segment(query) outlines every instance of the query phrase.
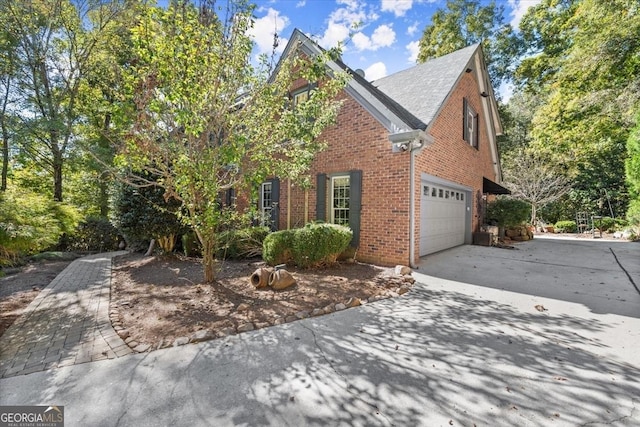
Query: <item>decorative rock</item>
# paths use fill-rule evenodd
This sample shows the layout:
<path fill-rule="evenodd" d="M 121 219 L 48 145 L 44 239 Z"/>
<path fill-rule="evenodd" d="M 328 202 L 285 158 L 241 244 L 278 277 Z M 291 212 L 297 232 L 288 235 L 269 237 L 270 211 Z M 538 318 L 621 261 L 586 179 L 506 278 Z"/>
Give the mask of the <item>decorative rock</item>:
<path fill-rule="evenodd" d="M 255 325 L 256 329 L 260 329 L 265 328 L 270 326 L 271 325 L 267 322 L 256 322 Z"/>
<path fill-rule="evenodd" d="M 125 340 L 130 337 L 130 333 L 128 330 L 124 329 L 123 330 L 117 331 L 117 332 L 121 339 Z"/>
<path fill-rule="evenodd" d="M 187 337 L 178 337 L 180 338 L 176 338 L 173 343 L 173 347 L 189 344 L 189 338 Z"/>
<path fill-rule="evenodd" d="M 254 330 L 255 328 L 253 324 L 254 323 L 248 322 L 250 323 L 241 324 L 243 325 L 238 326 L 237 330 L 239 333 L 242 332 L 246 332 Z"/>
<path fill-rule="evenodd" d="M 149 350 L 151 347 L 151 345 L 147 344 L 140 344 L 133 348 L 133 350 L 139 353 L 145 352 Z"/>
<path fill-rule="evenodd" d="M 133 337 L 129 336 L 126 337 L 128 338 L 124 338 L 125 343 L 131 346 L 131 342 L 133 342 Z"/>
<path fill-rule="evenodd" d="M 400 295 L 402 295 L 410 291 L 410 287 L 406 285 L 404 285 L 399 288 L 398 287 L 397 293 Z"/>
<path fill-rule="evenodd" d="M 349 298 L 345 304 L 346 308 L 350 308 L 362 305 L 361 304 L 361 300 L 358 298 L 357 298 L 351 297 L 353 298 Z"/>
<path fill-rule="evenodd" d="M 236 310 L 239 312 L 241 312 L 249 310 L 250 307 L 249 304 L 245 303 L 240 303 L 242 304 L 239 304 Z"/>
<path fill-rule="evenodd" d="M 226 336 L 233 335 L 237 332 L 236 331 L 234 328 L 230 327 L 225 327 L 227 328 L 224 328 L 218 332 L 218 336 L 222 337 Z"/>
<path fill-rule="evenodd" d="M 324 310 L 319 308 L 314 308 L 310 314 L 312 317 L 319 316 L 323 314 L 324 314 Z"/>
<path fill-rule="evenodd" d="M 287 323 L 292 322 L 298 320 L 298 318 L 294 315 L 288 315 L 290 316 L 286 316 L 285 320 Z"/>
<path fill-rule="evenodd" d="M 294 315 L 299 319 L 304 319 L 309 317 L 309 312 L 307 311 L 301 311 L 299 312 L 298 312 Z"/>
<path fill-rule="evenodd" d="M 283 317 L 279 317 L 281 318 L 278 318 L 273 321 L 273 325 L 281 325 L 285 323 L 286 323 L 286 319 Z"/>
<path fill-rule="evenodd" d="M 409 276 L 404 276 L 402 280 L 407 283 L 413 284 L 415 283 L 415 279 L 413 277 Z"/>
<path fill-rule="evenodd" d="M 335 305 L 335 309 L 336 311 L 340 311 L 346 309 L 347 307 L 346 305 L 342 303 L 339 303 Z"/>
<path fill-rule="evenodd" d="M 214 338 L 215 338 L 215 336 L 213 332 L 209 330 L 200 330 L 191 335 L 189 342 L 194 343 L 196 343 L 210 340 Z"/>
<path fill-rule="evenodd" d="M 395 268 L 395 271 L 396 275 L 408 275 L 412 274 L 412 271 L 410 267 L 401 265 L 397 265 Z"/>
<path fill-rule="evenodd" d="M 331 313 L 335 311 L 335 307 L 333 305 L 329 305 L 325 307 L 324 306 L 323 311 L 326 315 L 327 314 Z"/>

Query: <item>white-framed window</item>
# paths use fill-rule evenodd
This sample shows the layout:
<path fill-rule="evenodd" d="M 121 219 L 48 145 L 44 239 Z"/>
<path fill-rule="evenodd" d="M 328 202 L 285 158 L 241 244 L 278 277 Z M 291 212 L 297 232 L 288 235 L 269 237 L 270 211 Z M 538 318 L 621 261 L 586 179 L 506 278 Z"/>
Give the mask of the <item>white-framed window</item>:
<path fill-rule="evenodd" d="M 260 197 L 260 206 L 262 222 L 262 225 L 267 225 L 271 218 L 271 213 L 273 206 L 273 186 L 272 182 L 265 182 L 261 184 Z"/>
<path fill-rule="evenodd" d="M 309 97 L 309 92 L 306 88 L 305 90 L 298 92 L 294 93 L 293 96 L 293 106 L 295 107 L 308 101 Z"/>
<path fill-rule="evenodd" d="M 342 175 L 340 176 L 335 176 L 331 177 L 331 222 L 340 225 L 349 226 L 350 204 L 350 179 L 349 175 Z"/>
<path fill-rule="evenodd" d="M 471 147 L 478 148 L 478 138 L 479 134 L 478 129 L 478 115 L 473 108 L 465 98 L 463 104 L 464 124 L 463 122 L 464 130 L 464 140 L 468 142 Z"/>

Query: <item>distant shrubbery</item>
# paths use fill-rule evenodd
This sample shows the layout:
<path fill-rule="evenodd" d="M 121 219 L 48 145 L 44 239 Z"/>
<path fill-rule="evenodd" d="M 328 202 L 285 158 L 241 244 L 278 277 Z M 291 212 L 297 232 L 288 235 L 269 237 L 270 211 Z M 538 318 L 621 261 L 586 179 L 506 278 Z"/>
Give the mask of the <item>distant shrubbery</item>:
<path fill-rule="evenodd" d="M 265 238 L 263 246 L 263 257 L 268 264 L 273 265 L 290 262 L 295 263 L 298 267 L 306 268 L 335 263 L 338 257 L 348 246 L 354 233 L 347 227 L 332 224 L 314 223 L 298 229 L 285 230 L 272 233 Z"/>
<path fill-rule="evenodd" d="M 15 187 L 11 187 L 4 192 L 0 193 L 0 265 L 10 264 L 18 257 L 43 251 L 55 245 L 63 234 L 71 234 L 78 223 L 80 213 L 73 207 L 59 202 L 55 202 L 45 196 L 39 195 L 31 191 Z"/>
<path fill-rule="evenodd" d="M 555 232 L 562 233 L 575 233 L 577 230 L 577 225 L 575 221 L 571 220 L 562 220 L 555 223 L 554 228 Z"/>
<path fill-rule="evenodd" d="M 63 249 L 75 251 L 103 252 L 117 250 L 119 241 L 119 234 L 117 229 L 111 223 L 108 219 L 99 217 L 89 217 L 81 222 L 71 235 L 64 239 L 65 240 Z"/>

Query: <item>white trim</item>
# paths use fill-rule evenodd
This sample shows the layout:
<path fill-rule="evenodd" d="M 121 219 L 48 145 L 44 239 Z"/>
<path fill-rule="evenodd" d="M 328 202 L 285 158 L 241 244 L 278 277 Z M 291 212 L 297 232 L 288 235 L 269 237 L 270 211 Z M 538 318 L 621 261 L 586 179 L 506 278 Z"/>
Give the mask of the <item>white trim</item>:
<path fill-rule="evenodd" d="M 334 209 L 334 182 L 339 179 L 347 179 L 349 187 L 349 191 L 351 186 L 350 178 L 350 174 L 342 174 L 338 175 L 334 175 L 330 177 L 329 199 L 330 207 L 329 205 L 330 215 L 330 222 L 334 224 L 336 223 L 335 213 Z M 351 208 L 350 206 L 347 208 L 342 208 L 340 209 L 345 210 L 351 214 Z M 351 201 L 350 200 L 351 196 L 350 191 L 349 196 L 347 200 Z M 348 219 L 347 223 L 342 225 L 348 225 Z"/>

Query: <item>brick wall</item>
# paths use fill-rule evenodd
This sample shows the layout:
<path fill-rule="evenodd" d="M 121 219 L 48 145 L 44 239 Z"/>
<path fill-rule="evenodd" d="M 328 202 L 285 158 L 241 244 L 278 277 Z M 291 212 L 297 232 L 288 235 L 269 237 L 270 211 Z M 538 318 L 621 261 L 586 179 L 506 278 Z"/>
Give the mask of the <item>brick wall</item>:
<path fill-rule="evenodd" d="M 434 138 L 434 143 L 420 152 L 416 157 L 415 193 L 416 201 L 416 218 L 420 218 L 420 181 L 422 172 L 464 185 L 473 188 L 472 217 L 472 232 L 478 229 L 479 216 L 477 199 L 482 195 L 483 177 L 496 181 L 489 143 L 486 123 L 482 106 L 483 99 L 479 93 L 478 86 L 473 73 L 465 73 L 428 131 Z M 471 146 L 463 138 L 463 100 L 466 96 L 470 106 L 480 115 L 478 120 L 479 132 L 479 144 L 477 149 Z M 419 252 L 420 223 L 416 220 L 415 241 L 416 262 Z"/>
<path fill-rule="evenodd" d="M 280 198 L 280 229 L 299 227 L 316 219 L 316 174 L 321 173 L 329 175 L 343 173 L 356 169 L 362 170 L 362 203 L 360 245 L 357 254 L 357 260 L 383 265 L 407 264 L 409 260 L 409 233 L 410 221 L 409 180 L 410 156 L 408 152 L 392 153 L 387 130 L 353 99 L 344 93 L 340 96 L 344 103 L 338 115 L 336 124 L 325 130 L 321 137 L 329 146 L 315 157 L 309 177 L 311 185 L 308 189 L 281 179 Z M 489 142 L 482 104 L 474 74 L 465 73 L 428 131 L 434 138 L 434 143 L 416 155 L 415 184 L 415 263 L 419 258 L 420 214 L 420 177 L 422 172 L 473 188 L 472 219 L 472 231 L 478 228 L 478 209 L 475 200 L 482 191 L 482 178 L 496 179 L 492 164 Z M 463 100 L 464 96 L 479 115 L 479 145 L 477 150 L 463 140 Z M 331 184 L 327 181 L 327 193 Z"/>
<path fill-rule="evenodd" d="M 313 163 L 310 175 L 311 186 L 306 193 L 300 186 L 292 185 L 291 192 L 291 208 L 290 223 L 291 227 L 297 227 L 305 224 L 305 196 L 308 201 L 308 221 L 316 220 L 316 174 L 323 173 L 328 175 L 357 170 L 362 170 L 362 201 L 360 246 L 357 253 L 357 259 L 366 262 L 385 265 L 406 264 L 409 257 L 409 153 L 392 153 L 387 130 L 362 107 L 348 95 L 343 94 L 341 98 L 344 102 L 334 125 L 324 131 L 321 138 L 328 143 L 327 149 L 317 155 Z M 281 183 L 280 212 L 280 229 L 287 228 L 288 184 L 284 179 Z M 331 184 L 327 181 L 327 193 Z"/>

